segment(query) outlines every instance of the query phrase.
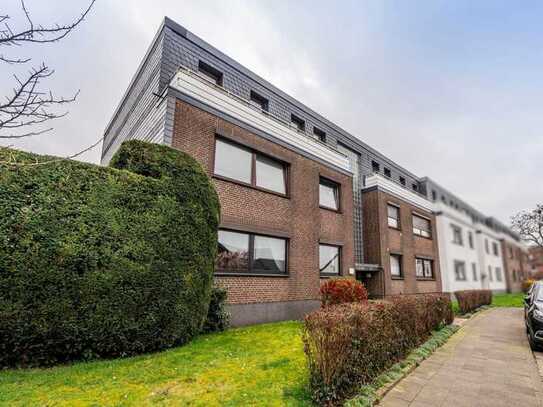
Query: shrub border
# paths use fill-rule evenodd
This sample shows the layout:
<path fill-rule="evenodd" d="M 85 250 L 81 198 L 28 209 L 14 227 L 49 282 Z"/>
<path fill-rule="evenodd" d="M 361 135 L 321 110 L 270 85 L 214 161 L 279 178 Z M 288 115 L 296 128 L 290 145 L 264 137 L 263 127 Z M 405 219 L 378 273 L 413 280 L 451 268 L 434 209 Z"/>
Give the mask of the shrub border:
<path fill-rule="evenodd" d="M 409 353 L 407 357 L 401 361 L 396 363 L 389 369 L 381 374 L 370 384 L 361 387 L 357 396 L 345 401 L 344 407 L 368 407 L 372 406 L 379 401 L 399 382 L 415 369 L 421 362 L 427 358 L 448 341 L 452 335 L 461 329 L 459 325 L 451 324 L 433 332 L 430 338 L 420 346 Z"/>

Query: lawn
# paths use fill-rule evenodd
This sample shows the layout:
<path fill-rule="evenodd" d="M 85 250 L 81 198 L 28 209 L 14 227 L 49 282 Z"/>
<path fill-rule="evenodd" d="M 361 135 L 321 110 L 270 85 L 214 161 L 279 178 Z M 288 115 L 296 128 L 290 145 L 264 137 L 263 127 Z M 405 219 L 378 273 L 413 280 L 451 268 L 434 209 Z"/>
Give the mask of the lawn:
<path fill-rule="evenodd" d="M 524 298 L 525 294 L 521 292 L 522 293 L 504 294 L 497 294 L 493 296 L 492 305 L 494 307 L 523 307 L 524 303 Z"/>
<path fill-rule="evenodd" d="M 82 363 L 48 369 L 12 370 L 0 372 L 0 405 L 20 406 L 43 405 L 68 406 L 124 406 L 161 405 L 224 406 L 255 405 L 298 406 L 311 405 L 306 389 L 307 371 L 301 338 L 301 323 L 291 321 L 230 330 L 223 333 L 202 336 L 185 346 L 159 353 L 117 360 Z"/>

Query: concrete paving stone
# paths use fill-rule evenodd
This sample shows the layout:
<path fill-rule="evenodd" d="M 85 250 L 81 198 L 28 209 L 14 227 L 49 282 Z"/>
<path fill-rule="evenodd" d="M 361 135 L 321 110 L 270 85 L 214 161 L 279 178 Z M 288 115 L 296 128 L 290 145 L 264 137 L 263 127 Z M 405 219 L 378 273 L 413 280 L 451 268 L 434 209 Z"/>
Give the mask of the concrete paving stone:
<path fill-rule="evenodd" d="M 522 308 L 494 308 L 478 315 L 465 322 L 460 330 L 441 348 L 433 354 L 385 396 L 380 405 L 420 407 L 458 407 L 543 406 L 543 385 L 541 379 L 543 372 L 543 353 L 536 354 L 534 359 L 527 342 L 524 326 Z M 540 364 L 535 362 L 538 357 Z"/>
<path fill-rule="evenodd" d="M 391 396 L 390 397 L 388 393 L 385 399 L 384 399 L 380 401 L 378 405 L 381 407 L 409 407 L 410 403 L 410 402 Z"/>

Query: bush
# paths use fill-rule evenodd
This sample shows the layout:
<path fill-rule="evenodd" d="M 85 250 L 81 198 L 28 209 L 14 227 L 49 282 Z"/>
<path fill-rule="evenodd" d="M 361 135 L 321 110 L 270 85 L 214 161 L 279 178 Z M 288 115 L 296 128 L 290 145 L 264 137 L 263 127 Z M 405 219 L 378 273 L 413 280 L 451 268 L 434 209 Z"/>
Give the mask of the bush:
<path fill-rule="evenodd" d="M 345 303 L 358 302 L 366 302 L 368 298 L 367 290 L 365 288 L 363 284 L 353 279 L 330 279 L 323 283 L 320 288 L 322 303 L 322 307 L 327 306 Z"/>
<path fill-rule="evenodd" d="M 371 383 L 378 375 L 408 354 L 411 350 L 425 341 L 433 331 L 445 324 L 451 323 L 453 318 L 450 299 L 447 295 L 429 295 L 423 295 L 395 297 L 385 301 L 377 301 L 362 303 L 351 303 L 322 308 L 306 316 L 303 333 L 304 349 L 309 365 L 311 390 L 314 401 L 320 405 L 339 405 L 342 401 L 351 396 L 363 385 Z"/>
<path fill-rule="evenodd" d="M 464 290 L 462 291 L 455 291 L 454 294 L 457 299 L 459 308 L 461 314 L 465 314 L 475 310 L 480 307 L 484 305 L 490 305 L 492 302 L 492 290 Z"/>
<path fill-rule="evenodd" d="M 108 168 L 63 159 L 46 165 L 14 167 L 0 166 L 0 366 L 49 365 L 70 360 L 127 356 L 171 347 L 188 341 L 202 329 L 210 301 L 214 258 L 216 253 L 219 204 L 214 188 L 199 164 L 188 155 L 167 147 L 130 140 L 123 144 Z M 11 156 L 21 163 L 51 158 L 0 148 L 0 162 Z"/>
<path fill-rule="evenodd" d="M 225 304 L 227 297 L 227 293 L 225 289 L 218 287 L 213 287 L 211 295 L 211 300 L 208 311 L 207 317 L 202 330 L 203 333 L 221 332 L 228 328 L 230 320 L 230 314 L 226 310 Z"/>
<path fill-rule="evenodd" d="M 522 291 L 526 294 L 529 290 L 535 281 L 536 280 L 531 279 L 527 279 L 523 281 L 522 280 L 521 287 Z"/>

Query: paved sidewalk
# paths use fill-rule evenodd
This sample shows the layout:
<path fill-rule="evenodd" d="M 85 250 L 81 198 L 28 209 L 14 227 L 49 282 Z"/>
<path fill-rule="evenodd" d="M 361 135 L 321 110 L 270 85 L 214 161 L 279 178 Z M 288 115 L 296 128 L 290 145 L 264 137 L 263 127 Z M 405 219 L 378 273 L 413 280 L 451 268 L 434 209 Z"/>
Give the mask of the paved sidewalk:
<path fill-rule="evenodd" d="M 514 406 L 523 407 L 538 406 L 543 407 L 543 387 L 536 363 L 528 345 L 523 320 L 523 310 L 519 308 L 494 308 L 478 315 L 468 321 L 443 347 L 439 349 L 392 389 L 378 405 L 382 407 L 427 407 L 452 406 L 457 407 Z"/>

